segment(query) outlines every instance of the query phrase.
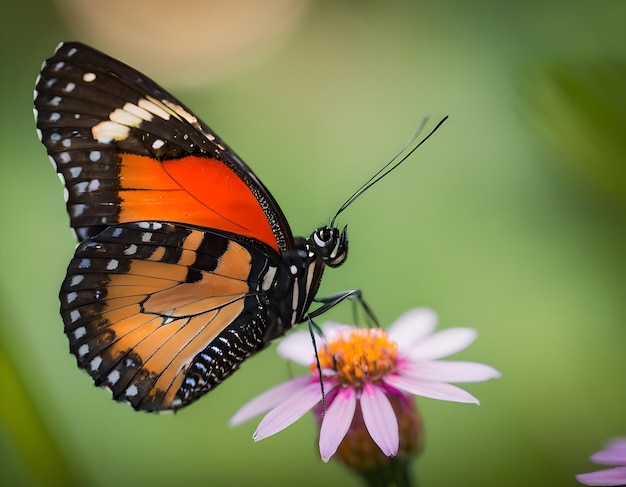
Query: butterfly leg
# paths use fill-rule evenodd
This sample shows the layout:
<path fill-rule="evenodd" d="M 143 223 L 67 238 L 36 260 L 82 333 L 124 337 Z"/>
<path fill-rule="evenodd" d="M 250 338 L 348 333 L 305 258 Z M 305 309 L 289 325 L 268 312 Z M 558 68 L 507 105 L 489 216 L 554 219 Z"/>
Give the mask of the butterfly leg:
<path fill-rule="evenodd" d="M 322 305 L 307 315 L 308 319 L 316 318 L 341 302 L 348 298 L 353 299 L 361 306 L 367 316 L 376 327 L 380 326 L 376 317 L 371 309 L 363 299 L 361 290 L 357 289 L 353 290 L 348 290 L 325 297 L 319 298 L 315 298 L 316 302 L 322 303 Z"/>

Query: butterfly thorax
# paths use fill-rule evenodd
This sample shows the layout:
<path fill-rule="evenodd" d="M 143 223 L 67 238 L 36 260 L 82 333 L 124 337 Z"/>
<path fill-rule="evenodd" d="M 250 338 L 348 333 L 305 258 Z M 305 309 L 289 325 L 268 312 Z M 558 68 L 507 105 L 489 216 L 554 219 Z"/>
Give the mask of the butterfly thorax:
<path fill-rule="evenodd" d="M 296 237 L 293 248 L 282 253 L 283 273 L 287 274 L 289 278 L 280 277 L 276 279 L 272 294 L 277 307 L 274 318 L 268 327 L 265 337 L 268 341 L 282 335 L 292 327 L 306 320 L 308 310 L 318 290 L 325 267 L 336 267 L 342 264 L 347 256 L 348 244 L 346 227 L 342 230 L 327 226 L 316 229 L 308 238 Z"/>

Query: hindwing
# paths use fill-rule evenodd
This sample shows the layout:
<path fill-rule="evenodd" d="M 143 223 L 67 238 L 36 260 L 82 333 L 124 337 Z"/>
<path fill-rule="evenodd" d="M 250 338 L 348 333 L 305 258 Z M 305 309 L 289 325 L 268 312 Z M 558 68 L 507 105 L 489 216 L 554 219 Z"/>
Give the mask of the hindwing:
<path fill-rule="evenodd" d="M 280 264 L 274 251 L 264 244 L 221 232 L 184 225 L 154 222 L 138 222 L 111 226 L 101 233 L 82 242 L 76 250 L 60 292 L 61 312 L 72 352 L 76 357 L 79 366 L 87 371 L 98 385 L 110 388 L 116 400 L 130 402 L 134 408 L 151 411 L 175 409 L 185 406 L 230 375 L 246 357 L 263 346 L 265 333 L 270 319 L 267 292 Z"/>

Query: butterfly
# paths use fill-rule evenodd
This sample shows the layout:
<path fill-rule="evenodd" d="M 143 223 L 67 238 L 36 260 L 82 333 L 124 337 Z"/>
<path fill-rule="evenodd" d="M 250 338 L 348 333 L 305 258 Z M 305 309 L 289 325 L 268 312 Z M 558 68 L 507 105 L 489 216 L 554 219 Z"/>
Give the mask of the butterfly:
<path fill-rule="evenodd" d="M 64 330 L 79 367 L 87 371 L 97 385 L 110 389 L 115 400 L 129 403 L 134 409 L 152 412 L 177 410 L 190 404 L 229 377 L 245 359 L 299 323 L 309 320 L 347 297 L 361 295 L 356 289 L 332 296 L 310 313 L 325 267 L 338 267 L 346 260 L 348 249 L 347 231 L 332 224 L 315 229 L 307 238 L 293 236 L 286 218 L 273 196 L 248 166 L 226 144 L 185 105 L 140 72 L 82 43 L 62 43 L 43 65 L 36 83 L 34 103 L 37 131 L 65 188 L 67 211 L 79 242 L 59 292 Z"/>

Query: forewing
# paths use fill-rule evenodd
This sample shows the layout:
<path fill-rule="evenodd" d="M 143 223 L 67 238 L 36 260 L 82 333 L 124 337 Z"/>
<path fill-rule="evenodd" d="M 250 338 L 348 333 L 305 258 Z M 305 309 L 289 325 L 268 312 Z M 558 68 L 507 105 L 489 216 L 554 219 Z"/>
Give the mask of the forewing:
<path fill-rule="evenodd" d="M 72 226 L 81 240 L 98 233 L 107 226 L 132 221 L 157 220 L 178 222 L 223 230 L 255 238 L 280 251 L 292 248 L 293 240 L 287 221 L 273 197 L 245 163 L 214 133 L 183 104 L 152 81 L 134 69 L 98 51 L 79 43 L 60 44 L 54 55 L 44 63 L 35 87 L 35 108 L 38 131 L 53 164 L 66 186 L 68 210 Z"/>
<path fill-rule="evenodd" d="M 275 275 L 277 254 L 270 248 L 257 242 L 252 245 L 245 239 L 232 235 L 181 225 L 152 222 L 139 222 L 113 226 L 80 244 L 69 266 L 60 294 L 62 315 L 71 350 L 80 366 L 90 374 L 97 385 L 109 388 L 116 400 L 129 402 L 135 409 L 153 411 L 176 409 L 186 406 L 230 375 L 244 359 L 264 345 L 264 334 L 268 325 L 267 297 L 264 292 L 264 277 Z"/>

